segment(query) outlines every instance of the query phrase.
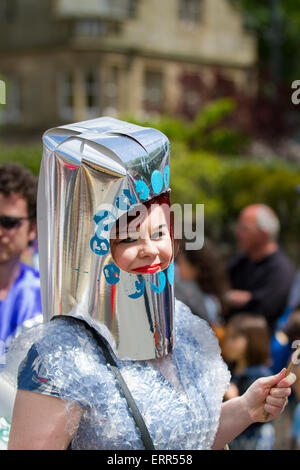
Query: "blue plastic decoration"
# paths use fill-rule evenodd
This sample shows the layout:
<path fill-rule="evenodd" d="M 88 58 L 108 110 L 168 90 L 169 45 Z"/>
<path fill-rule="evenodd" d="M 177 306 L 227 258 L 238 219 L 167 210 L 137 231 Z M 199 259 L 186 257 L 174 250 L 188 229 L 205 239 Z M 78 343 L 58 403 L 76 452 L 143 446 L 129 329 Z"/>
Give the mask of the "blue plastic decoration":
<path fill-rule="evenodd" d="M 124 189 L 123 192 L 123 194 L 117 197 L 116 202 L 116 206 L 120 209 L 126 211 L 128 211 L 132 205 L 136 202 L 136 198 L 134 194 L 131 194 L 129 190 L 128 189 Z"/>
<path fill-rule="evenodd" d="M 142 277 L 140 281 L 139 280 L 135 281 L 136 292 L 132 294 L 131 294 L 127 296 L 133 299 L 136 299 L 142 296 L 144 292 L 145 288 L 145 281 Z"/>
<path fill-rule="evenodd" d="M 150 190 L 147 185 L 143 180 L 136 180 L 135 183 L 136 190 L 141 200 L 147 200 L 150 193 Z"/>
<path fill-rule="evenodd" d="M 167 189 L 169 185 L 170 177 L 170 170 L 169 165 L 166 165 L 164 171 L 164 180 L 165 188 Z"/>
<path fill-rule="evenodd" d="M 174 282 L 175 271 L 174 270 L 174 262 L 171 262 L 169 266 L 167 272 L 167 277 L 170 285 L 172 285 Z"/>
<path fill-rule="evenodd" d="M 109 284 L 113 285 L 118 283 L 120 279 L 120 270 L 116 265 L 115 263 L 111 263 L 113 264 L 106 265 L 103 270 L 104 275 L 106 280 Z"/>
<path fill-rule="evenodd" d="M 155 293 L 159 293 L 162 292 L 165 287 L 166 283 L 166 276 L 164 272 L 163 271 L 158 273 L 159 280 L 159 284 L 158 286 L 153 283 L 151 283 L 151 287 L 152 289 Z"/>
<path fill-rule="evenodd" d="M 92 251 L 97 255 L 102 255 L 107 254 L 110 248 L 109 242 L 107 239 L 99 237 L 95 234 L 90 241 L 90 246 Z"/>
<path fill-rule="evenodd" d="M 99 210 L 94 216 L 94 222 L 95 222 L 97 226 L 96 232 L 99 236 L 100 235 L 102 231 L 110 231 L 113 226 L 116 220 L 116 219 L 115 215 L 111 212 L 107 210 L 103 209 L 105 210 Z M 107 219 L 107 223 L 103 223 Z"/>
<path fill-rule="evenodd" d="M 151 183 L 153 190 L 154 193 L 156 194 L 160 193 L 163 187 L 163 177 L 160 171 L 158 170 L 154 170 L 151 176 Z"/>

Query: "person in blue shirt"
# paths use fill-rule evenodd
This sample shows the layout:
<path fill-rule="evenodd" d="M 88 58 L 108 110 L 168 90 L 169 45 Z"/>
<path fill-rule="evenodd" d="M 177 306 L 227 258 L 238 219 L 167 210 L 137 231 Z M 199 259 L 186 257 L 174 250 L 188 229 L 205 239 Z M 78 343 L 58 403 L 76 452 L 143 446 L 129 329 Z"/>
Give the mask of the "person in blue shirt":
<path fill-rule="evenodd" d="M 37 183 L 36 179 L 30 171 L 17 164 L 8 163 L 0 166 L 0 360 L 16 336 L 27 327 L 31 327 L 38 322 L 42 322 L 39 272 L 37 270 L 21 262 L 22 253 L 36 238 L 36 205 Z"/>

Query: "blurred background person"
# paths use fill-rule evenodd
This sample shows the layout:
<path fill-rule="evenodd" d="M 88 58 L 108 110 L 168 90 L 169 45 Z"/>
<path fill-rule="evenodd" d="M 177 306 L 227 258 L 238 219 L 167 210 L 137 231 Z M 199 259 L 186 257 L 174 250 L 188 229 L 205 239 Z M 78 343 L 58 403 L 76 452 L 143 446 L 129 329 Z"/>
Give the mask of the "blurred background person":
<path fill-rule="evenodd" d="M 226 326 L 225 335 L 222 348 L 223 356 L 228 363 L 232 374 L 230 387 L 228 391 L 225 395 L 225 399 L 231 399 L 243 394 L 252 383 L 259 378 L 268 376 L 272 373 L 269 367 L 270 363 L 270 337 L 268 325 L 266 321 L 262 316 L 245 313 L 240 313 L 231 318 Z M 272 423 L 256 423 L 245 430 L 240 436 L 230 443 L 230 449 L 237 450 L 269 450 L 273 448 L 275 437 L 274 427 Z"/>
<path fill-rule="evenodd" d="M 284 311 L 289 293 L 293 280 L 294 270 L 290 261 L 280 248 L 277 242 L 280 226 L 279 220 L 271 208 L 262 204 L 254 204 L 244 208 L 240 214 L 236 229 L 236 239 L 241 252 L 232 259 L 229 265 L 229 275 L 231 283 L 231 288 L 226 296 L 230 308 L 228 313 L 229 317 L 241 311 L 246 311 L 260 314 L 265 317 L 272 332 L 276 321 Z"/>
<path fill-rule="evenodd" d="M 226 304 L 224 301 L 224 296 L 227 290 L 229 284 L 224 263 L 220 254 L 216 246 L 211 241 L 206 240 L 202 249 L 198 250 L 188 250 L 182 249 L 176 259 L 175 294 L 176 297 L 190 307 L 193 313 L 206 320 L 212 327 L 221 341 L 223 334 L 223 316 L 226 310 Z"/>
<path fill-rule="evenodd" d="M 30 171 L 17 164 L 6 163 L 0 167 L 0 343 L 1 347 L 0 356 L 5 353 L 13 340 L 24 328 L 33 326 L 36 322 L 42 322 L 39 274 L 37 270 L 21 262 L 21 258 L 25 250 L 36 238 L 36 207 L 37 181 Z"/>

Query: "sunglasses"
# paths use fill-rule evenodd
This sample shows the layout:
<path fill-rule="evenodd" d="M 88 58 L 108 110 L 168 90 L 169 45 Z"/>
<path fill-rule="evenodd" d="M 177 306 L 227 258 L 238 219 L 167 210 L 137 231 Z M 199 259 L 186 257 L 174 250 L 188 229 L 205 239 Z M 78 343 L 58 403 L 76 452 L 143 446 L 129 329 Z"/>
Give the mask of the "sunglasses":
<path fill-rule="evenodd" d="M 27 220 L 31 218 L 29 217 L 14 217 L 4 216 L 0 216 L 0 226 L 5 229 L 8 230 L 9 230 L 20 227 L 23 220 Z"/>

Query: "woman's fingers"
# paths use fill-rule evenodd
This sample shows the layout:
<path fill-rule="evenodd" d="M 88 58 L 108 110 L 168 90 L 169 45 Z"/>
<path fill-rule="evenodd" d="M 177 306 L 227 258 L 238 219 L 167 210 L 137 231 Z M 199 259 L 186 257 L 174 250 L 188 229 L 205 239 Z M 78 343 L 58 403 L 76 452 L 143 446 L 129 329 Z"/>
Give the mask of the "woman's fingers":
<path fill-rule="evenodd" d="M 267 403 L 264 406 L 264 410 L 268 413 L 274 417 L 275 416 L 279 415 L 282 409 L 282 407 L 279 407 L 271 405 Z"/>
<path fill-rule="evenodd" d="M 294 373 L 290 373 L 290 374 L 281 380 L 279 381 L 281 382 L 277 383 L 276 387 L 280 388 L 289 387 L 292 385 L 293 385 L 296 380 L 296 376 Z"/>
<path fill-rule="evenodd" d="M 284 377 L 286 371 L 284 368 L 280 373 L 275 376 L 264 378 L 260 381 L 266 391 L 266 387 L 270 386 L 270 389 L 264 405 L 264 410 L 267 415 L 271 415 L 273 418 L 279 415 L 284 409 L 288 402 L 288 397 L 291 393 L 291 386 L 295 382 L 296 378 L 295 374 L 291 373 L 288 376 Z"/>
<path fill-rule="evenodd" d="M 266 388 L 277 387 L 278 383 L 282 381 L 285 378 L 286 370 L 284 367 L 278 374 L 272 376 L 264 377 L 258 379 L 259 383 L 266 389 Z"/>
<path fill-rule="evenodd" d="M 281 398 L 288 397 L 291 393 L 291 388 L 272 388 L 270 391 L 270 395 L 275 398 Z"/>
<path fill-rule="evenodd" d="M 282 408 L 286 403 L 286 397 L 282 398 L 275 398 L 269 395 L 266 399 L 266 403 L 273 406 L 280 408 Z"/>
<path fill-rule="evenodd" d="M 296 376 L 294 373 L 290 373 L 287 377 L 286 375 L 285 377 L 286 369 L 281 369 L 283 370 L 279 373 L 273 376 L 265 377 L 258 379 L 260 383 L 264 388 L 265 389 L 270 387 L 271 388 L 277 387 L 281 388 L 290 387 L 296 380 Z"/>

